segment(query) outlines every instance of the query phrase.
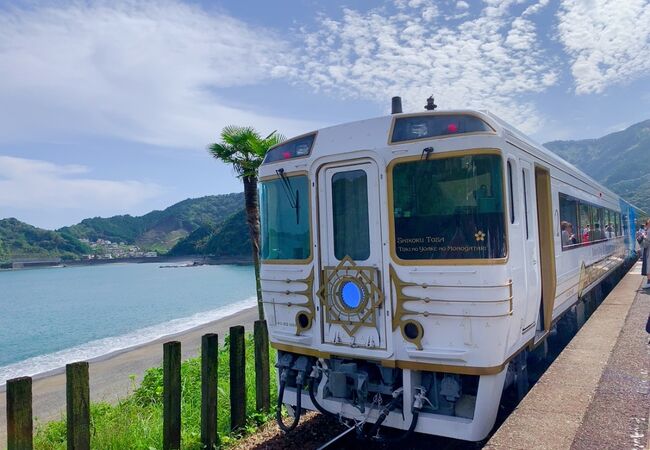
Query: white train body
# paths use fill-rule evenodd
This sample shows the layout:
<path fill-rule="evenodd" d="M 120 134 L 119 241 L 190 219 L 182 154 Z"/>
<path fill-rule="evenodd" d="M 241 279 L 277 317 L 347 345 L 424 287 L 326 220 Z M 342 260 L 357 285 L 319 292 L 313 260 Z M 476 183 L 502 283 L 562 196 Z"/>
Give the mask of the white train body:
<path fill-rule="evenodd" d="M 318 403 L 332 413 L 373 423 L 379 414 L 378 399 L 385 405 L 397 389 L 404 393 L 400 405 L 388 415 L 383 424 L 398 429 L 408 429 L 418 394 L 424 392 L 415 431 L 468 440 L 482 440 L 493 427 L 509 364 L 520 352 L 544 340 L 557 319 L 612 271 L 621 265 L 632 249 L 633 211 L 620 198 L 547 150 L 535 144 L 492 114 L 473 111 L 447 111 L 394 115 L 334 126 L 292 140 L 272 150 L 259 170 L 262 245 L 261 286 L 272 346 L 293 365 L 300 354 L 306 356 L 323 371 L 315 389 Z M 289 380 L 283 402 L 295 406 L 297 388 Z M 306 390 L 301 390 L 303 408 L 315 409 Z M 572 207 L 575 214 L 573 233 L 566 229 Z"/>

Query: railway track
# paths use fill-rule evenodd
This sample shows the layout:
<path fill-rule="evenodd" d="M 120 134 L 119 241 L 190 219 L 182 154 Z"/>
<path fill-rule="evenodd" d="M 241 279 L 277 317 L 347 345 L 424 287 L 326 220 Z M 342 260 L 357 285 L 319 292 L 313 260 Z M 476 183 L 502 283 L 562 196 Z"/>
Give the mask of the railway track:
<path fill-rule="evenodd" d="M 317 448 L 320 450 L 356 450 L 362 447 L 365 450 L 384 450 L 398 448 L 401 450 L 416 450 L 426 448 L 434 448 L 437 450 L 476 450 L 482 446 L 478 443 L 474 443 L 436 436 L 420 434 L 416 434 L 404 441 L 390 444 L 364 440 L 359 440 L 356 435 L 356 428 L 352 427 L 347 429 L 324 444 Z"/>

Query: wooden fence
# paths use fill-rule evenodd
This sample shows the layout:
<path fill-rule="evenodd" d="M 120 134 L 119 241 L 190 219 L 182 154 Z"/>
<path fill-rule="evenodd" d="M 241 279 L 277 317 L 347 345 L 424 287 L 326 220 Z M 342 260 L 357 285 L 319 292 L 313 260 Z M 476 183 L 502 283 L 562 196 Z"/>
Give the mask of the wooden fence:
<path fill-rule="evenodd" d="M 66 402 L 67 450 L 90 450 L 90 411 L 89 366 L 87 362 L 78 362 L 66 365 Z M 181 434 L 181 345 L 178 341 L 163 343 L 163 439 L 162 446 L 164 450 L 180 449 Z M 7 422 L 7 450 L 32 450 L 33 444 L 32 377 L 22 377 L 7 381 L 6 392 Z M 213 449 L 218 445 L 217 426 L 217 397 L 218 337 L 215 333 L 202 336 L 201 357 L 201 440 L 206 449 Z M 245 357 L 244 326 L 230 327 L 230 393 L 231 431 L 245 426 L 246 414 Z M 254 325 L 254 339 L 256 379 L 256 409 L 262 412 L 270 412 L 270 386 L 269 345 L 266 321 L 257 320 Z"/>

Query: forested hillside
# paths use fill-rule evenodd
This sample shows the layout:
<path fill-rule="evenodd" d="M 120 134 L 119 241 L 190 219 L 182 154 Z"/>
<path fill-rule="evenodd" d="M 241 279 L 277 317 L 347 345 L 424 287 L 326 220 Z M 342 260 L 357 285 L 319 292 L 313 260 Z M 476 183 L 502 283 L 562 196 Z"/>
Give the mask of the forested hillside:
<path fill-rule="evenodd" d="M 251 254 L 251 242 L 247 224 L 245 210 L 241 210 L 230 216 L 223 222 L 217 226 L 207 225 L 200 227 L 170 250 L 169 255 L 200 255 L 223 256 L 242 256 L 249 257 Z"/>
<path fill-rule="evenodd" d="M 64 259 L 73 259 L 82 254 L 90 253 L 90 248 L 74 237 L 67 234 L 38 228 L 22 222 L 14 218 L 0 219 L 0 261 L 5 261 L 26 258 L 49 257 L 60 257 Z"/>
<path fill-rule="evenodd" d="M 162 211 L 153 211 L 137 218 L 129 215 L 116 216 L 108 218 L 94 218 L 86 219 L 78 224 L 58 230 L 76 237 L 89 239 L 93 242 L 99 238 L 117 242 L 136 244 L 143 248 L 154 250 L 163 253 L 201 226 L 217 225 L 230 215 L 244 206 L 243 193 L 229 194 L 203 197 L 195 199 L 188 199 L 175 204 Z"/>
<path fill-rule="evenodd" d="M 621 196 L 650 214 L 650 119 L 631 126 L 622 131 L 610 134 L 600 138 L 574 141 L 555 141 L 544 144 L 545 146 Z"/>

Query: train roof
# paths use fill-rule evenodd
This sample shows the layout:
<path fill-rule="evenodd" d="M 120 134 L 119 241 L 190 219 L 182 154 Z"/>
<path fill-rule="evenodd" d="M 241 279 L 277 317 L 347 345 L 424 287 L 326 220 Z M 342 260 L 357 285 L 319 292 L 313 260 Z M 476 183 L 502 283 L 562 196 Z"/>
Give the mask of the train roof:
<path fill-rule="evenodd" d="M 622 198 L 602 185 L 573 165 L 557 155 L 490 111 L 466 109 L 455 110 L 425 111 L 413 113 L 401 113 L 377 117 L 334 125 L 301 136 L 317 135 L 309 156 L 314 158 L 362 150 L 372 150 L 400 145 L 405 146 L 420 145 L 428 140 L 411 141 L 394 143 L 389 142 L 394 118 L 408 117 L 436 115 L 468 115 L 477 117 L 486 123 L 495 131 L 495 135 L 512 144 L 519 147 L 526 146 L 525 150 L 542 160 L 594 187 L 612 197 L 619 199 Z M 458 134 L 459 139 L 468 135 Z M 623 200 L 628 204 L 640 211 L 640 209 Z M 292 141 L 302 136 L 285 141 Z"/>

